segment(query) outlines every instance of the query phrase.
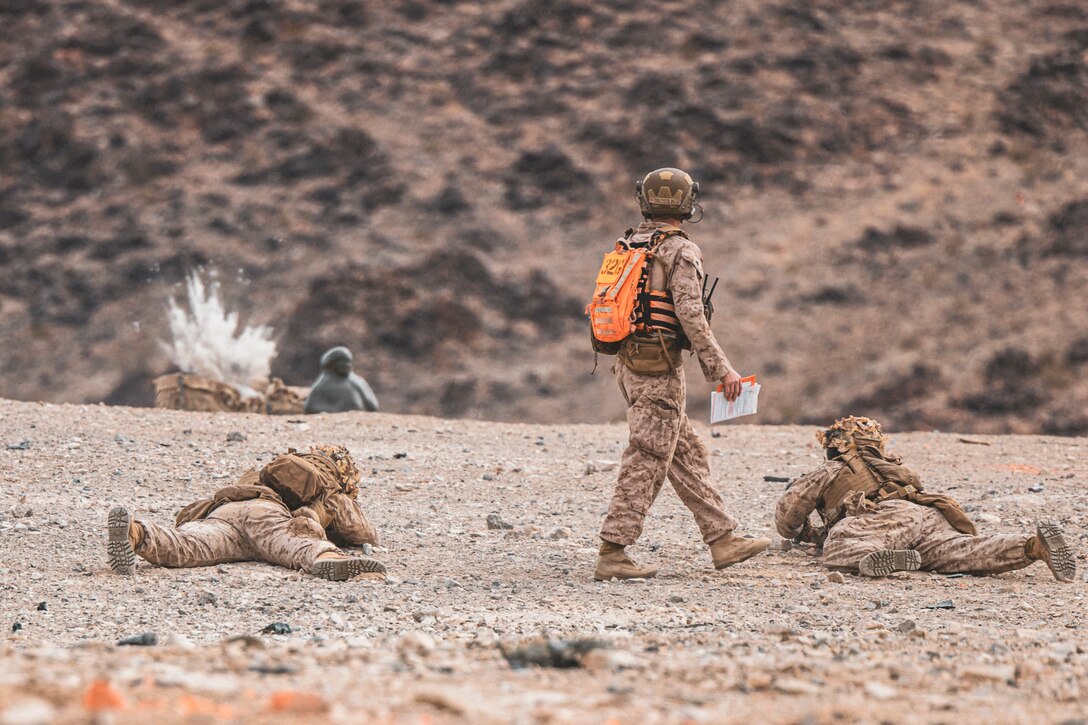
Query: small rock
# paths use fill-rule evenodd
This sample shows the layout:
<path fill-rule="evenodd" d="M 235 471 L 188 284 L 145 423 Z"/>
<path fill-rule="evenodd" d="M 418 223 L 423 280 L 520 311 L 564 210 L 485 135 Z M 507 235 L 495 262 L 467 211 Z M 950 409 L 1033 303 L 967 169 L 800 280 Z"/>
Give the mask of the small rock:
<path fill-rule="evenodd" d="M 812 695 L 820 693 L 821 689 L 818 685 L 812 682 L 794 678 L 777 678 L 774 683 L 774 689 L 785 694 L 796 695 Z"/>
<path fill-rule="evenodd" d="M 572 535 L 571 529 L 564 527 L 557 527 L 549 532 L 547 535 L 547 539 L 554 540 L 569 539 Z"/>
<path fill-rule="evenodd" d="M 372 555 L 373 551 L 373 546 L 369 543 L 364 543 L 362 549 L 364 556 L 368 556 Z"/>
<path fill-rule="evenodd" d="M 994 514 L 982 512 L 984 513 L 979 513 L 973 514 L 973 518 L 980 522 L 985 523 L 996 524 L 1001 523 L 1001 518 Z"/>
<path fill-rule="evenodd" d="M 403 459 L 407 458 L 408 454 L 405 452 L 398 452 L 393 455 L 394 460 L 395 459 Z"/>
<path fill-rule="evenodd" d="M 583 659 L 590 652 L 597 649 L 606 649 L 610 646 L 601 640 L 587 639 L 567 640 L 545 639 L 532 641 L 516 646 L 508 647 L 500 644 L 501 653 L 513 669 L 519 669 L 531 666 L 558 668 L 573 668 L 582 666 Z"/>
<path fill-rule="evenodd" d="M 916 628 L 916 623 L 911 620 L 904 620 L 899 623 L 897 627 L 897 631 L 904 634 L 908 633 L 912 631 Z"/>
<path fill-rule="evenodd" d="M 16 443 L 11 443 L 6 446 L 7 450 L 28 450 L 30 447 L 30 442 L 24 439 Z"/>
<path fill-rule="evenodd" d="M 218 601 L 218 596 L 213 592 L 205 590 L 198 596 L 197 603 L 199 605 L 216 605 Z"/>
<path fill-rule="evenodd" d="M 954 601 L 950 600 L 943 600 L 933 604 L 924 606 L 923 609 L 938 610 L 948 610 L 955 609 Z"/>
<path fill-rule="evenodd" d="M 835 571 L 836 572 L 830 572 L 827 576 L 827 581 L 834 583 L 838 583 L 840 584 L 845 582 L 845 578 L 843 573 Z"/>
<path fill-rule="evenodd" d="M 18 622 L 14 622 L 12 625 L 12 632 L 16 632 L 22 630 L 22 623 Z"/>
<path fill-rule="evenodd" d="M 337 612 L 332 612 L 329 617 L 329 621 L 332 625 L 338 629 L 344 629 L 347 625 L 346 620 Z"/>
<path fill-rule="evenodd" d="M 877 700 L 886 701 L 896 698 L 899 694 L 897 689 L 891 686 L 881 683 L 875 681 L 869 680 L 864 685 L 865 692 L 871 697 Z"/>
<path fill-rule="evenodd" d="M 244 442 L 247 440 L 246 436 L 242 433 L 238 431 L 232 431 L 227 434 L 226 439 L 227 442 Z"/>
<path fill-rule="evenodd" d="M 1006 683 L 1015 683 L 1016 669 L 1014 665 L 969 665 L 961 667 L 958 674 L 963 678 Z"/>
<path fill-rule="evenodd" d="M 398 643 L 398 648 L 401 653 L 410 653 L 422 656 L 426 656 L 433 652 L 437 646 L 434 638 L 425 632 L 414 630 L 406 633 L 401 637 Z"/>
<path fill-rule="evenodd" d="M 12 507 L 11 511 L 13 518 L 28 518 L 33 516 L 33 510 L 28 504 L 18 504 Z"/>
<path fill-rule="evenodd" d="M 486 525 L 489 530 L 512 530 L 514 526 L 504 521 L 498 513 L 491 513 L 486 518 Z"/>
<path fill-rule="evenodd" d="M 38 603 L 37 607 L 37 611 L 47 611 L 47 601 L 43 601 Z"/>
<path fill-rule="evenodd" d="M 606 671 L 619 671 L 629 669 L 638 669 L 642 668 L 642 662 L 632 653 L 624 650 L 604 649 L 592 649 L 582 657 L 581 662 L 582 667 L 588 670 L 597 672 Z"/>
<path fill-rule="evenodd" d="M 162 640 L 162 645 L 173 647 L 184 650 L 192 650 L 196 648 L 192 641 L 182 634 L 175 632 L 170 632 Z"/>
<path fill-rule="evenodd" d="M 599 472 L 607 472 L 613 470 L 618 466 L 618 462 L 612 461 L 588 461 L 585 470 L 585 475 L 590 475 Z"/>
<path fill-rule="evenodd" d="M 682 596 L 674 594 L 670 596 L 668 601 L 671 603 L 682 603 L 686 600 Z"/>
<path fill-rule="evenodd" d="M 261 631 L 262 634 L 286 635 L 293 631 L 289 624 L 282 622 L 273 622 L 266 626 Z"/>
<path fill-rule="evenodd" d="M 153 632 L 148 632 L 124 638 L 115 643 L 119 646 L 155 646 L 158 642 L 158 636 Z"/>

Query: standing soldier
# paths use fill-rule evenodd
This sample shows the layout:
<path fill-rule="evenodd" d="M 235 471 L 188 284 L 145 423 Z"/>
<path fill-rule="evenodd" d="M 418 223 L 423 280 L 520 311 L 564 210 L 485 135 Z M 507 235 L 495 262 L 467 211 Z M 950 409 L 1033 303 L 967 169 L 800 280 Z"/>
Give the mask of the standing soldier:
<path fill-rule="evenodd" d="M 319 445 L 306 454 L 281 454 L 260 470 L 248 469 L 236 484 L 219 489 L 212 498 L 195 502 L 180 510 L 173 528 L 133 519 L 127 509 L 115 506 L 108 514 L 108 561 L 113 572 L 124 575 L 135 574 L 135 556 L 165 567 L 198 567 L 238 561 L 261 561 L 293 569 L 300 569 L 326 580 L 344 580 L 360 574 L 384 575 L 385 566 L 370 557 L 346 554 L 338 546 L 378 545 L 378 535 L 361 510 L 356 499 L 359 474 L 351 456 L 344 447 Z"/>
<path fill-rule="evenodd" d="M 613 368 L 628 407 L 629 445 L 624 453 L 615 490 L 600 534 L 602 541 L 594 575 L 597 580 L 653 577 L 658 569 L 637 564 L 626 555 L 624 547 L 634 544 L 642 533 L 645 517 L 667 477 L 694 517 L 717 570 L 745 560 L 766 549 L 770 540 L 735 537 L 736 520 L 725 511 L 723 501 L 709 482 L 708 452 L 690 424 L 685 411 L 685 384 L 681 354 L 686 349 L 695 351 L 707 381 L 720 381 L 727 399 L 735 400 L 741 390 L 741 376 L 733 369 L 708 325 L 711 308 L 702 298 L 704 276 L 701 251 L 680 227 L 692 214 L 699 187 L 685 171 L 664 167 L 650 173 L 635 186 L 644 222 L 618 240 L 615 253 L 607 255 L 598 277 L 595 295 L 586 312 L 591 317 L 594 351 L 618 356 Z"/>
<path fill-rule="evenodd" d="M 919 475 L 902 464 L 901 458 L 886 451 L 887 438 L 876 420 L 851 416 L 836 421 L 830 428 L 816 432 L 828 459 L 821 467 L 794 480 L 776 505 L 776 528 L 784 538 L 823 545 L 823 563 L 830 568 L 853 569 L 866 576 L 885 576 L 895 571 L 927 570 L 942 573 L 992 574 L 1023 568 L 1036 561 L 1045 561 L 1058 581 L 1071 582 L 1075 575 L 1075 560 L 1059 526 L 1051 523 L 1039 523 L 1035 535 L 980 535 L 960 505 L 948 496 L 923 492 Z M 814 526 L 808 522 L 813 511 L 823 522 Z"/>

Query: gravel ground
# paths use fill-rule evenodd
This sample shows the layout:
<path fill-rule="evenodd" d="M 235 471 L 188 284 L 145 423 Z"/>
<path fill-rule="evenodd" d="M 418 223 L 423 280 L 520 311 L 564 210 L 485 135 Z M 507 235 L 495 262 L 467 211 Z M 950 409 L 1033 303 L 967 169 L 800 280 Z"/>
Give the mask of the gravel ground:
<path fill-rule="evenodd" d="M 0 401 L 0 588 L 4 644 L 0 649 L 0 723 L 185 721 L 486 722 L 1082 722 L 1088 715 L 1088 638 L 1085 624 L 1088 438 L 994 437 L 925 433 L 895 435 L 892 444 L 932 487 L 952 494 L 973 511 L 983 531 L 1020 533 L 1044 516 L 1063 521 L 1079 553 L 1077 583 L 1059 586 L 1043 565 L 987 579 L 914 573 L 869 582 L 850 575 L 834 582 L 805 551 L 779 549 L 724 572 L 714 572 L 690 517 L 671 491 L 662 492 L 635 556 L 662 568 L 657 580 L 605 584 L 591 581 L 598 530 L 627 433 L 624 427 L 511 425 L 377 414 L 284 418 Z M 363 506 L 382 534 L 389 580 L 333 583 L 255 562 L 176 571 L 142 564 L 133 579 L 115 577 L 105 568 L 105 515 L 111 504 L 126 504 L 145 519 L 169 524 L 176 510 L 287 448 L 328 441 L 348 445 L 364 471 Z M 783 486 L 763 476 L 796 476 L 820 460 L 810 428 L 735 426 L 702 432 L 711 449 L 714 481 L 746 533 L 771 533 L 773 502 Z M 602 640 L 577 668 L 510 668 L 501 652 L 542 638 Z M 118 647 L 118 639 L 153 631 L 160 643 L 152 647 Z M 273 621 L 290 624 L 290 635 L 260 634 Z M 485 519 L 494 512 L 513 529 L 489 529 Z M 950 599 L 955 609 L 925 608 Z"/>

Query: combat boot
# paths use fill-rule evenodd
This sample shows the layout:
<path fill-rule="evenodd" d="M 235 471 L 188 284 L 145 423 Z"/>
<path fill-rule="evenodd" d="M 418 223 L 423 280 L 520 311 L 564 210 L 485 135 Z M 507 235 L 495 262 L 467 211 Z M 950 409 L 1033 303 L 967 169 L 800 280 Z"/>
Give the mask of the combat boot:
<path fill-rule="evenodd" d="M 915 571 L 921 568 L 921 554 L 915 550 L 897 550 L 885 549 L 872 552 L 864 556 L 858 564 L 859 573 L 864 576 L 875 577 L 887 576 L 898 571 Z"/>
<path fill-rule="evenodd" d="M 1036 537 L 1028 540 L 1025 546 L 1025 552 L 1029 559 L 1045 561 L 1056 579 L 1061 582 L 1070 582 L 1074 580 L 1076 572 L 1076 568 L 1072 550 L 1065 541 L 1063 531 L 1059 525 L 1051 522 L 1041 522 L 1037 527 Z"/>
<path fill-rule="evenodd" d="M 771 542 L 768 538 L 750 538 L 738 537 L 730 533 L 717 539 L 710 544 L 710 551 L 715 569 L 720 570 L 746 560 L 767 549 Z"/>
<path fill-rule="evenodd" d="M 379 575 L 383 579 L 386 571 L 385 566 L 380 562 L 372 558 L 361 556 L 353 556 L 337 551 L 323 553 L 318 557 L 310 571 L 314 576 L 333 581 L 343 581 L 361 574 Z"/>
<path fill-rule="evenodd" d="M 607 541 L 602 541 L 594 575 L 594 579 L 600 581 L 607 581 L 614 579 L 652 578 L 657 575 L 658 569 L 647 566 L 640 566 L 626 555 L 624 546 Z"/>
<path fill-rule="evenodd" d="M 122 575 L 130 576 L 135 574 L 135 548 L 142 542 L 144 534 L 143 527 L 133 520 L 128 510 L 122 507 L 114 507 L 109 511 L 107 523 L 108 527 L 108 535 L 107 550 L 109 566 L 114 573 Z"/>

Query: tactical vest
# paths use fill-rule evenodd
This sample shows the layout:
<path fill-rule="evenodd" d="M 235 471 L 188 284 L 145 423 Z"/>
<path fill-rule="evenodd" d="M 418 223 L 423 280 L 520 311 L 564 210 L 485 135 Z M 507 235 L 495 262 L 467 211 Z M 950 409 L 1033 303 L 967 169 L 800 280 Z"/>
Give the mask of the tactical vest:
<path fill-rule="evenodd" d="M 844 517 L 843 503 L 850 494 L 859 491 L 867 498 L 876 502 L 895 499 L 909 499 L 923 490 L 920 478 L 914 471 L 895 460 L 890 461 L 875 455 L 868 455 L 864 457 L 855 451 L 849 451 L 838 459 L 846 465 L 826 486 L 820 497 L 818 510 L 829 527 Z"/>
<path fill-rule="evenodd" d="M 665 279 L 665 289 L 653 289 L 653 276 L 656 260 L 656 255 L 651 254 L 642 272 L 636 306 L 633 311 L 634 331 L 638 336 L 655 337 L 659 331 L 670 339 L 683 338 L 683 329 L 676 312 L 674 300 Z M 687 238 L 686 234 L 680 229 L 667 227 L 655 232 L 645 245 L 630 245 L 633 247 L 644 246 L 652 250 L 669 237 L 677 235 Z M 627 233 L 625 240 L 630 239 L 631 233 Z"/>

